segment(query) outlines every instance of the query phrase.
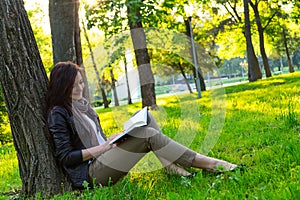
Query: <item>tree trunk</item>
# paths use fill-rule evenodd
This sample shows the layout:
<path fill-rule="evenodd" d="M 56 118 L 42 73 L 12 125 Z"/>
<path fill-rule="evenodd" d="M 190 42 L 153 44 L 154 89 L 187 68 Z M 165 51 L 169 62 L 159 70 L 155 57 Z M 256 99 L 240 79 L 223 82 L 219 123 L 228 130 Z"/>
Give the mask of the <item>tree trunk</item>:
<path fill-rule="evenodd" d="M 73 0 L 49 0 L 49 12 L 51 31 L 52 39 L 53 57 L 54 65 L 58 62 L 67 61 L 71 61 L 77 64 L 83 68 L 82 50 L 80 36 L 80 29 L 78 12 L 79 8 L 79 1 Z M 85 85 L 84 92 L 83 94 L 85 98 L 90 99 L 88 83 L 85 73 L 83 78 Z"/>
<path fill-rule="evenodd" d="M 194 66 L 194 69 L 191 71 L 193 71 L 194 79 L 196 87 L 197 88 L 196 78 L 197 74 L 196 76 L 196 71 L 195 67 L 198 67 L 198 75 L 200 83 L 200 90 L 202 91 L 206 91 L 206 87 L 203 75 L 201 74 L 203 74 L 201 68 L 197 66 Z M 186 33 L 185 33 L 188 37 L 191 42 L 191 34 L 189 20 L 184 20 L 186 29 Z M 191 45 L 190 52 L 191 58 L 193 57 L 192 48 L 192 47 Z M 195 55 L 196 56 L 196 60 L 198 60 L 197 51 Z"/>
<path fill-rule="evenodd" d="M 248 1 L 250 0 L 243 0 L 244 5 L 244 9 L 245 27 L 245 34 L 247 49 L 248 68 L 248 77 L 250 82 L 257 81 L 257 80 L 262 78 L 262 74 L 259 66 L 257 58 L 255 54 L 252 42 L 251 35 L 250 21 L 249 12 L 249 6 Z"/>
<path fill-rule="evenodd" d="M 29 21 L 22 0 L 6 0 L 0 2 L 0 38 L 1 42 L 0 49 L 0 81 L 10 121 L 14 144 L 17 154 L 22 185 L 22 190 L 25 195 L 32 196 L 39 191 L 43 195 L 53 194 L 70 189 L 69 185 L 66 181 L 62 172 L 56 161 L 52 147 L 49 141 L 49 137 L 46 126 L 45 113 L 45 96 L 47 88 L 47 78 Z"/>
<path fill-rule="evenodd" d="M 103 87 L 103 86 L 100 87 L 102 98 L 103 96 L 103 102 L 104 108 L 109 108 L 109 103 L 107 97 L 107 96 Z"/>
<path fill-rule="evenodd" d="M 283 28 L 283 33 L 282 31 L 284 43 L 285 49 L 286 54 L 288 63 L 289 71 L 291 73 L 295 72 L 294 71 L 294 68 L 291 62 L 291 60 L 288 47 L 287 43 L 287 39 L 286 30 L 287 29 Z"/>
<path fill-rule="evenodd" d="M 127 88 L 128 100 L 128 104 L 132 104 L 132 102 L 130 88 L 128 76 L 127 64 L 126 57 L 124 54 L 124 60 L 125 72 L 126 84 Z"/>
<path fill-rule="evenodd" d="M 183 68 L 181 64 L 179 62 L 179 67 L 182 75 L 184 78 L 184 80 L 191 95 L 193 93 L 189 83 L 187 79 L 186 75 Z"/>
<path fill-rule="evenodd" d="M 81 36 L 80 31 L 81 31 L 80 27 L 79 18 L 79 1 L 75 1 L 74 18 L 75 29 L 74 32 L 75 50 L 76 56 L 76 63 L 84 69 L 85 68 L 83 62 L 82 51 L 81 40 Z M 85 85 L 83 93 L 83 96 L 90 101 L 91 100 L 88 80 L 87 79 L 85 71 L 84 70 L 83 77 L 83 78 Z"/>
<path fill-rule="evenodd" d="M 115 106 L 119 106 L 119 102 L 116 89 L 115 83 L 116 81 L 114 77 L 113 70 L 114 69 L 110 69 L 110 73 L 112 84 L 113 94 L 114 96 Z"/>
<path fill-rule="evenodd" d="M 201 91 L 206 91 L 206 87 L 205 82 L 201 68 L 199 66 L 198 71 L 198 76 L 200 80 L 200 85 Z"/>
<path fill-rule="evenodd" d="M 102 87 L 101 80 L 97 67 L 95 60 L 94 55 L 91 44 L 90 43 L 89 39 L 85 26 L 84 22 L 82 21 L 83 32 L 86 40 L 87 41 L 88 49 L 89 49 L 92 61 L 94 70 L 96 75 L 99 88 L 101 92 L 101 95 L 103 100 L 104 108 L 108 108 L 109 106 L 109 105 L 106 94 L 103 88 Z"/>
<path fill-rule="evenodd" d="M 150 62 L 150 58 L 148 52 L 145 33 L 142 25 L 141 18 L 140 10 L 139 6 L 135 5 L 136 4 L 131 4 L 131 6 L 127 6 L 128 23 L 130 28 L 131 38 L 133 43 L 136 60 L 138 66 L 138 70 L 141 88 L 142 103 L 142 107 L 148 106 L 152 109 L 157 109 L 155 90 L 155 85 L 154 78 L 151 67 Z"/>
<path fill-rule="evenodd" d="M 267 56 L 265 51 L 264 40 L 264 30 L 262 26 L 260 17 L 258 9 L 258 3 L 255 4 L 251 3 L 251 0 L 250 1 L 250 4 L 253 9 L 255 16 L 255 18 L 258 30 L 259 36 L 260 46 L 260 50 L 263 62 L 264 68 L 266 75 L 266 77 L 271 77 L 272 75 L 271 73 L 269 64 Z"/>
<path fill-rule="evenodd" d="M 278 71 L 283 71 L 283 59 L 281 55 L 280 58 L 280 65 L 278 67 Z"/>
<path fill-rule="evenodd" d="M 79 66 L 84 67 L 83 65 L 82 50 L 81 42 L 80 31 L 79 14 L 79 1 L 75 1 L 74 4 L 75 4 L 74 15 L 74 28 L 75 26 L 74 34 L 75 48 L 76 58 L 76 62 Z"/>
<path fill-rule="evenodd" d="M 77 64 L 75 40 L 76 36 L 75 31 L 76 30 L 75 25 L 75 17 L 76 5 L 75 0 L 49 0 L 49 13 L 51 30 L 52 40 L 53 56 L 54 66 L 57 62 L 64 61 L 71 61 Z"/>

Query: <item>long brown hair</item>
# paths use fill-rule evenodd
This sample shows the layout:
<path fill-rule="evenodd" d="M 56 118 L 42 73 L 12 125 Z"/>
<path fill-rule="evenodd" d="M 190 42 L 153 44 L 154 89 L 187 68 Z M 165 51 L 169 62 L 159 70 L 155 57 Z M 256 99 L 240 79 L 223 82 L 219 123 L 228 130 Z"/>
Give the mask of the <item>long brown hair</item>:
<path fill-rule="evenodd" d="M 82 69 L 76 64 L 69 61 L 67 62 L 58 62 L 51 71 L 47 94 L 46 95 L 46 99 L 47 113 L 55 106 L 60 106 L 66 108 L 69 112 L 71 109 L 71 96 L 74 82 L 78 72 L 82 73 Z"/>

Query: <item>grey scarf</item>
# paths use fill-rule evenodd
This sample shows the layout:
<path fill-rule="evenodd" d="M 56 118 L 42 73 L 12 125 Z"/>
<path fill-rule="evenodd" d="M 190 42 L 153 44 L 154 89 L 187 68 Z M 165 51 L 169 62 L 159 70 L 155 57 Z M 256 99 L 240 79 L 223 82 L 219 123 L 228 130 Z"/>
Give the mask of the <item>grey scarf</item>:
<path fill-rule="evenodd" d="M 88 148 L 99 145 L 96 135 L 97 134 L 100 133 L 102 137 L 106 140 L 106 138 L 104 134 L 100 125 L 99 118 L 97 114 L 93 109 L 89 103 L 85 98 L 83 98 L 79 100 L 73 100 L 72 103 L 72 111 L 74 118 L 75 126 L 79 136 L 83 144 L 86 148 Z M 86 114 L 89 118 L 93 120 L 96 125 L 97 133 L 95 133 L 95 132 L 91 124 L 85 118 L 82 114 Z"/>

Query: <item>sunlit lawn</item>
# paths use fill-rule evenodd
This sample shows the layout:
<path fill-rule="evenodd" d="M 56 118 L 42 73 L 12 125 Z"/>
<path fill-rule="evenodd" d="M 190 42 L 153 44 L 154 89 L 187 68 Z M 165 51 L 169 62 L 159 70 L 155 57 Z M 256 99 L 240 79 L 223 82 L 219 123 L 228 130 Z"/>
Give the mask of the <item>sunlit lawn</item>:
<path fill-rule="evenodd" d="M 300 199 L 300 134 L 300 114 L 299 101 L 300 73 L 295 73 L 291 75 L 281 75 L 270 79 L 239 85 L 202 93 L 203 98 L 197 100 L 196 95 L 172 95 L 168 97 L 158 99 L 159 111 L 151 111 L 156 118 L 165 134 L 196 151 L 236 163 L 242 163 L 247 166 L 244 172 L 237 171 L 218 175 L 195 170 L 200 172 L 192 180 L 177 176 L 165 174 L 155 157 L 151 154 L 145 157 L 122 181 L 111 187 L 97 188 L 92 191 L 87 190 L 80 193 L 68 193 L 54 197 L 54 199 L 71 199 L 75 198 L 92 199 L 235 199 Z M 99 113 L 103 129 L 108 135 L 122 130 L 122 124 L 133 113 L 140 108 L 141 104 L 136 104 L 129 106 L 122 106 L 118 108 L 100 109 Z M 17 162 L 14 152 L 1 153 L 0 160 L 0 172 L 5 181 L 0 182 L 0 191 L 7 192 L 20 187 L 20 182 L 17 176 Z"/>

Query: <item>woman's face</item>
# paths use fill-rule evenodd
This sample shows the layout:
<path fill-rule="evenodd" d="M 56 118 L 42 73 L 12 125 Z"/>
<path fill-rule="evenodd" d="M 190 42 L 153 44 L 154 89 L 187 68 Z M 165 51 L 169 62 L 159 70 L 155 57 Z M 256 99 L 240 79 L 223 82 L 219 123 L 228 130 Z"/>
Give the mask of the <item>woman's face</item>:
<path fill-rule="evenodd" d="M 80 72 L 78 72 L 73 86 L 72 95 L 71 94 L 72 99 L 78 100 L 82 98 L 83 95 L 84 83 L 82 76 Z"/>

